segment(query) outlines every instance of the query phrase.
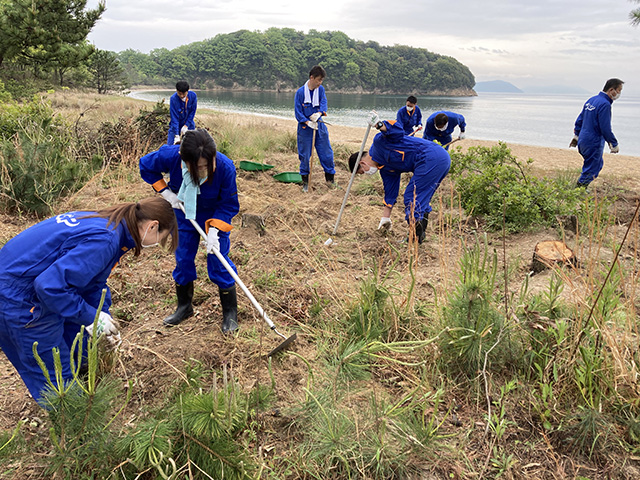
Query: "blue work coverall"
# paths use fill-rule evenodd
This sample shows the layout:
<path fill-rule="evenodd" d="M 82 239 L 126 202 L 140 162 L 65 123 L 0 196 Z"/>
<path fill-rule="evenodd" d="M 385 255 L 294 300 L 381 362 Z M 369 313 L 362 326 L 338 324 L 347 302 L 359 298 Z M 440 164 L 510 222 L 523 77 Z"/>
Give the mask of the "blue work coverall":
<path fill-rule="evenodd" d="M 0 347 L 17 370 L 34 399 L 40 402 L 41 392 L 47 384 L 45 377 L 32 352 L 33 342 L 38 342 L 37 351 L 46 366 L 52 381 L 56 381 L 52 350 L 55 346 L 60 352 L 63 379 L 67 382 L 73 378 L 70 365 L 70 348 L 81 327 L 92 324 L 96 315 L 103 289 L 108 289 L 102 309 L 108 313 L 111 297 L 106 282 L 112 270 L 126 251 L 136 246 L 124 221 L 117 227 L 107 226 L 107 218 L 85 218 L 96 212 L 69 212 L 43 221 L 29 228 L 7 242 L 0 252 Z"/>
<path fill-rule="evenodd" d="M 180 134 L 181 129 L 185 124 L 189 130 L 195 130 L 195 126 L 194 119 L 197 108 L 197 97 L 196 93 L 189 90 L 187 93 L 186 101 L 183 101 L 175 92 L 170 98 L 170 119 L 167 144 L 169 145 L 173 145 L 175 136 Z"/>
<path fill-rule="evenodd" d="M 438 141 L 442 146 L 446 145 L 445 150 L 449 148 L 448 144 L 452 142 L 452 133 L 457 125 L 462 133 L 466 128 L 466 124 L 464 116 L 448 111 L 438 111 L 429 116 L 425 124 L 423 138 L 429 141 Z M 438 130 L 435 126 L 435 116 L 441 113 L 447 114 L 448 119 L 448 124 L 445 130 L 443 131 Z"/>
<path fill-rule="evenodd" d="M 413 132 L 413 127 L 422 125 L 422 116 L 420 108 L 416 105 L 412 112 L 408 112 L 405 106 L 398 110 L 396 120 L 402 124 L 405 134 L 408 135 Z"/>
<path fill-rule="evenodd" d="M 383 181 L 384 191 L 384 204 L 391 208 L 396 202 L 398 196 L 402 173 L 412 171 L 413 175 L 406 188 L 404 194 L 405 217 L 408 223 L 412 215 L 417 222 L 432 210 L 430 200 L 441 182 L 449 171 L 451 162 L 449 154 L 441 146 L 423 139 L 405 135 L 402 125 L 394 121 L 384 121 L 387 131 L 378 133 L 375 137 L 369 151 L 371 158 L 380 165 L 379 172 Z"/>
<path fill-rule="evenodd" d="M 299 174 L 308 176 L 310 171 L 309 162 L 312 152 L 312 147 L 314 134 L 314 130 L 306 124 L 312 114 L 317 112 L 321 112 L 323 116 L 327 113 L 327 102 L 324 87 L 321 85 L 317 87 L 319 90 L 319 106 L 312 106 L 312 103 L 304 103 L 304 86 L 300 87 L 295 94 L 294 105 L 295 117 L 298 122 L 297 131 L 297 138 L 298 154 L 300 163 Z M 322 167 L 326 173 L 335 174 L 335 169 L 333 151 L 330 144 L 327 126 L 320 119 L 318 122 L 318 128 L 315 135 L 315 148 Z M 313 99 L 313 90 L 311 90 L 311 95 Z"/>
<path fill-rule="evenodd" d="M 578 181 L 581 185 L 587 185 L 597 178 L 603 167 L 603 152 L 605 141 L 612 147 L 618 146 L 618 142 L 611 129 L 611 110 L 612 100 L 604 91 L 590 98 L 585 104 L 575 123 L 574 134 L 578 136 L 578 150 L 584 159 L 582 173 Z"/>
<path fill-rule="evenodd" d="M 237 269 L 228 256 L 230 248 L 231 219 L 239 212 L 235 166 L 229 158 L 219 152 L 216 156 L 216 166 L 213 177 L 200 185 L 200 193 L 197 198 L 196 221 L 206 233 L 210 226 L 219 229 L 220 252 L 237 274 Z M 158 150 L 142 157 L 139 164 L 141 177 L 158 192 L 168 188 L 177 194 L 183 181 L 180 145 L 163 146 Z M 195 258 L 201 237 L 190 221 L 186 219 L 182 210 L 174 209 L 178 224 L 179 244 L 175 254 L 176 266 L 173 272 L 173 278 L 177 284 L 184 285 L 197 279 Z M 207 269 L 210 280 L 223 289 L 230 289 L 235 283 L 234 279 L 214 254 L 207 255 Z M 168 173 L 170 177 L 168 184 L 163 177 L 163 173 Z"/>

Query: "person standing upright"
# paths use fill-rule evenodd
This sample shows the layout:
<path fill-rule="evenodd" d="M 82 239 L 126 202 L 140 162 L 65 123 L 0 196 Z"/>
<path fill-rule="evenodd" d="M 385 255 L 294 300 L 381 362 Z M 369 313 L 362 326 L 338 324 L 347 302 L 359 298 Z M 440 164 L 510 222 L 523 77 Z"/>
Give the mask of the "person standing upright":
<path fill-rule="evenodd" d="M 167 143 L 169 145 L 173 145 L 179 142 L 180 135 L 187 130 L 194 130 L 195 126 L 194 119 L 197 107 L 197 95 L 190 90 L 189 84 L 185 81 L 180 81 L 176 83 L 176 92 L 170 98 L 170 119 Z"/>
<path fill-rule="evenodd" d="M 575 122 L 574 131 L 574 136 L 568 147 L 577 147 L 584 160 L 581 175 L 577 182 L 577 187 L 586 187 L 598 176 L 603 167 L 603 153 L 605 140 L 610 148 L 610 153 L 615 154 L 619 152 L 619 145 L 611 127 L 611 104 L 620 97 L 624 82 L 616 77 L 607 80 L 601 92 L 587 100 Z"/>
<path fill-rule="evenodd" d="M 454 113 L 449 111 L 439 111 L 430 115 L 425 123 L 424 133 L 423 138 L 430 141 L 438 141 L 447 151 L 452 140 L 452 134 L 456 126 L 461 130 L 457 139 L 461 140 L 465 138 L 466 123 L 463 115 Z"/>
<path fill-rule="evenodd" d="M 316 64 L 309 72 L 309 80 L 296 91 L 294 105 L 295 117 L 298 122 L 297 131 L 297 143 L 300 166 L 299 170 L 303 181 L 303 191 L 307 192 L 308 188 L 310 169 L 310 159 L 314 144 L 321 165 L 325 173 L 325 180 L 328 186 L 335 186 L 335 169 L 333 151 L 330 144 L 327 126 L 322 122 L 321 117 L 327 115 L 327 101 L 324 88 L 321 84 L 326 76 L 325 69 Z"/>
<path fill-rule="evenodd" d="M 404 131 L 406 135 L 413 135 L 417 132 L 422 129 L 422 116 L 420 108 L 417 105 L 417 98 L 412 95 L 407 98 L 405 106 L 398 110 L 396 120 L 402 124 Z"/>

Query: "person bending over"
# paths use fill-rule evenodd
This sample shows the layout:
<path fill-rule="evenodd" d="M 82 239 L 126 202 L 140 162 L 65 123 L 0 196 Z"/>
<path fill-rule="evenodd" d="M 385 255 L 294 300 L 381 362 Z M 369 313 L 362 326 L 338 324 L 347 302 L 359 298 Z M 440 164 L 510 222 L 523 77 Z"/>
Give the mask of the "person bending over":
<path fill-rule="evenodd" d="M 380 131 L 375 137 L 369 151 L 363 153 L 357 170 L 357 174 L 374 174 L 379 172 L 383 182 L 384 192 L 384 205 L 378 229 L 390 229 L 392 222 L 391 213 L 398 196 L 402 173 L 409 172 L 414 173 L 404 192 L 404 204 L 405 218 L 409 225 L 415 224 L 415 234 L 419 244 L 423 242 L 428 221 L 428 216 L 432 209 L 430 202 L 436 190 L 449 171 L 451 162 L 449 155 L 441 146 L 423 139 L 405 135 L 402 125 L 395 121 L 381 121 L 374 112 L 369 123 Z M 356 165 L 358 152 L 349 157 L 349 166 L 352 173 Z"/>
<path fill-rule="evenodd" d="M 449 145 L 452 141 L 452 133 L 457 125 L 460 131 L 457 139 L 461 140 L 466 137 L 466 123 L 463 115 L 447 111 L 436 112 L 429 116 L 425 124 L 423 138 L 429 141 L 436 141 L 448 151 Z"/>
<path fill-rule="evenodd" d="M 84 325 L 85 329 L 84 343 L 90 335 L 104 336 L 114 348 L 120 344 L 119 324 L 110 316 L 111 297 L 107 282 L 110 273 L 126 252 L 133 251 L 135 256 L 140 255 L 142 249 L 166 244 L 171 235 L 171 247 L 174 251 L 178 242 L 177 221 L 172 209 L 163 199 L 155 197 L 93 211 L 75 211 L 61 214 L 36 224 L 9 240 L 0 251 L 0 348 L 17 370 L 33 398 L 44 407 L 48 406 L 42 390 L 49 384 L 33 353 L 33 343 L 37 342 L 37 352 L 45 364 L 50 379 L 55 385 L 57 381 L 53 350 L 59 350 L 62 369 L 61 378 L 65 385 L 74 378 L 71 368 L 71 350 L 73 342 Z M 98 313 L 102 292 L 106 287 L 107 291 L 102 308 Z"/>

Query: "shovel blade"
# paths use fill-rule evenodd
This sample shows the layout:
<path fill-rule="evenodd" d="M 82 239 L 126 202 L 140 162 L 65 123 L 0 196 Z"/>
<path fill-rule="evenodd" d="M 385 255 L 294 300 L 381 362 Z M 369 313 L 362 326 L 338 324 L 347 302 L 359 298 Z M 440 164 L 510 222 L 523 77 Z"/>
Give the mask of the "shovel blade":
<path fill-rule="evenodd" d="M 270 357 L 280 352 L 289 347 L 289 345 L 293 343 L 296 339 L 297 338 L 297 334 L 295 333 L 289 337 L 272 350 L 266 357 Z"/>

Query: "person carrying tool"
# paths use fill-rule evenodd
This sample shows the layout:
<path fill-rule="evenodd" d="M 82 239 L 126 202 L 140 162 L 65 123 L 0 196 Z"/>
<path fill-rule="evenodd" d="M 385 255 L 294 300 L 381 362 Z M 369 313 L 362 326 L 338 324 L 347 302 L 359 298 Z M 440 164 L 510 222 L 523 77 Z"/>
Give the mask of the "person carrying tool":
<path fill-rule="evenodd" d="M 413 175 L 404 192 L 405 218 L 411 227 L 414 222 L 416 238 L 419 244 L 424 241 L 429 214 L 432 209 L 430 201 L 437 188 L 448 173 L 451 162 L 449 154 L 438 144 L 406 135 L 401 124 L 396 121 L 381 121 L 373 111 L 369 124 L 381 131 L 375 136 L 369 151 L 363 153 L 357 170 L 357 174 L 373 174 L 379 172 L 383 182 L 384 192 L 384 206 L 378 230 L 389 230 L 392 224 L 390 215 L 398 196 L 402 173 L 412 171 Z M 357 161 L 358 153 L 353 153 L 349 159 L 349 168 L 353 172 Z"/>
<path fill-rule="evenodd" d="M 176 83 L 176 92 L 170 98 L 170 119 L 167 143 L 169 145 L 173 145 L 180 142 L 180 135 L 184 134 L 187 130 L 195 130 L 195 126 L 194 119 L 197 107 L 197 96 L 195 92 L 189 90 L 189 84 L 185 81 L 180 81 Z"/>
<path fill-rule="evenodd" d="M 463 115 L 447 111 L 439 111 L 430 115 L 425 123 L 423 138 L 429 141 L 438 141 L 447 151 L 452 140 L 452 133 L 457 125 L 460 131 L 458 136 L 458 140 L 462 140 L 467 136 L 465 135 L 466 123 Z"/>
<path fill-rule="evenodd" d="M 577 146 L 579 152 L 584 160 L 581 175 L 577 182 L 577 187 L 587 187 L 599 174 L 603 167 L 603 153 L 605 140 L 610 148 L 610 153 L 615 154 L 619 152 L 619 145 L 611 127 L 611 108 L 613 101 L 619 99 L 624 82 L 616 78 L 607 80 L 601 92 L 587 100 L 575 122 L 574 131 L 574 136 L 569 145 L 570 149 Z"/>
<path fill-rule="evenodd" d="M 76 211 L 61 214 L 36 224 L 9 240 L 0 251 L 0 347 L 18 372 L 34 399 L 46 408 L 42 393 L 48 381 L 33 354 L 33 344 L 37 341 L 37 352 L 44 362 L 51 382 L 56 382 L 53 349 L 59 349 L 62 369 L 62 380 L 67 383 L 73 379 L 70 357 L 72 344 L 84 325 L 87 335 L 104 335 L 112 347 L 117 347 L 121 341 L 117 322 L 110 316 L 111 297 L 107 284 L 108 277 L 125 252 L 132 250 L 137 257 L 143 248 L 165 245 L 171 235 L 171 247 L 174 251 L 178 242 L 177 220 L 170 206 L 161 198 L 145 198 L 136 203 L 126 203 L 94 211 Z M 101 311 L 97 312 L 104 288 L 108 290 Z"/>
<path fill-rule="evenodd" d="M 414 135 L 423 128 L 422 123 L 422 116 L 420 108 L 417 105 L 417 98 L 414 96 L 409 96 L 406 101 L 406 105 L 398 110 L 396 120 L 402 124 L 404 131 L 406 135 Z"/>
<path fill-rule="evenodd" d="M 235 331 L 238 327 L 237 318 L 237 300 L 235 280 L 213 252 L 217 250 L 237 274 L 237 270 L 229 258 L 231 222 L 233 217 L 239 212 L 239 206 L 236 182 L 236 171 L 232 160 L 217 151 L 214 140 L 205 129 L 188 130 L 183 136 L 180 145 L 163 146 L 158 150 L 141 157 L 139 164 L 141 177 L 173 207 L 178 221 L 180 240 L 175 255 L 177 264 L 172 274 L 176 284 L 177 308 L 175 312 L 164 319 L 163 323 L 167 326 L 177 325 L 193 314 L 192 302 L 194 289 L 194 282 L 197 278 L 195 259 L 201 235 L 190 221 L 194 220 L 207 235 L 207 268 L 209 279 L 218 286 L 223 315 L 222 329 L 224 333 Z M 163 177 L 163 173 L 168 173 L 170 178 L 168 184 Z"/>
<path fill-rule="evenodd" d="M 299 171 L 303 181 L 303 191 L 307 193 L 308 189 L 310 170 L 310 160 L 314 146 L 321 164 L 325 173 L 325 180 L 328 186 L 335 187 L 335 169 L 333 151 L 330 144 L 327 126 L 322 122 L 321 117 L 327 115 L 327 101 L 324 88 L 321 84 L 326 76 L 325 69 L 316 64 L 309 72 L 309 80 L 296 91 L 294 102 L 295 117 L 298 122 L 297 131 L 297 142 L 300 165 Z"/>

